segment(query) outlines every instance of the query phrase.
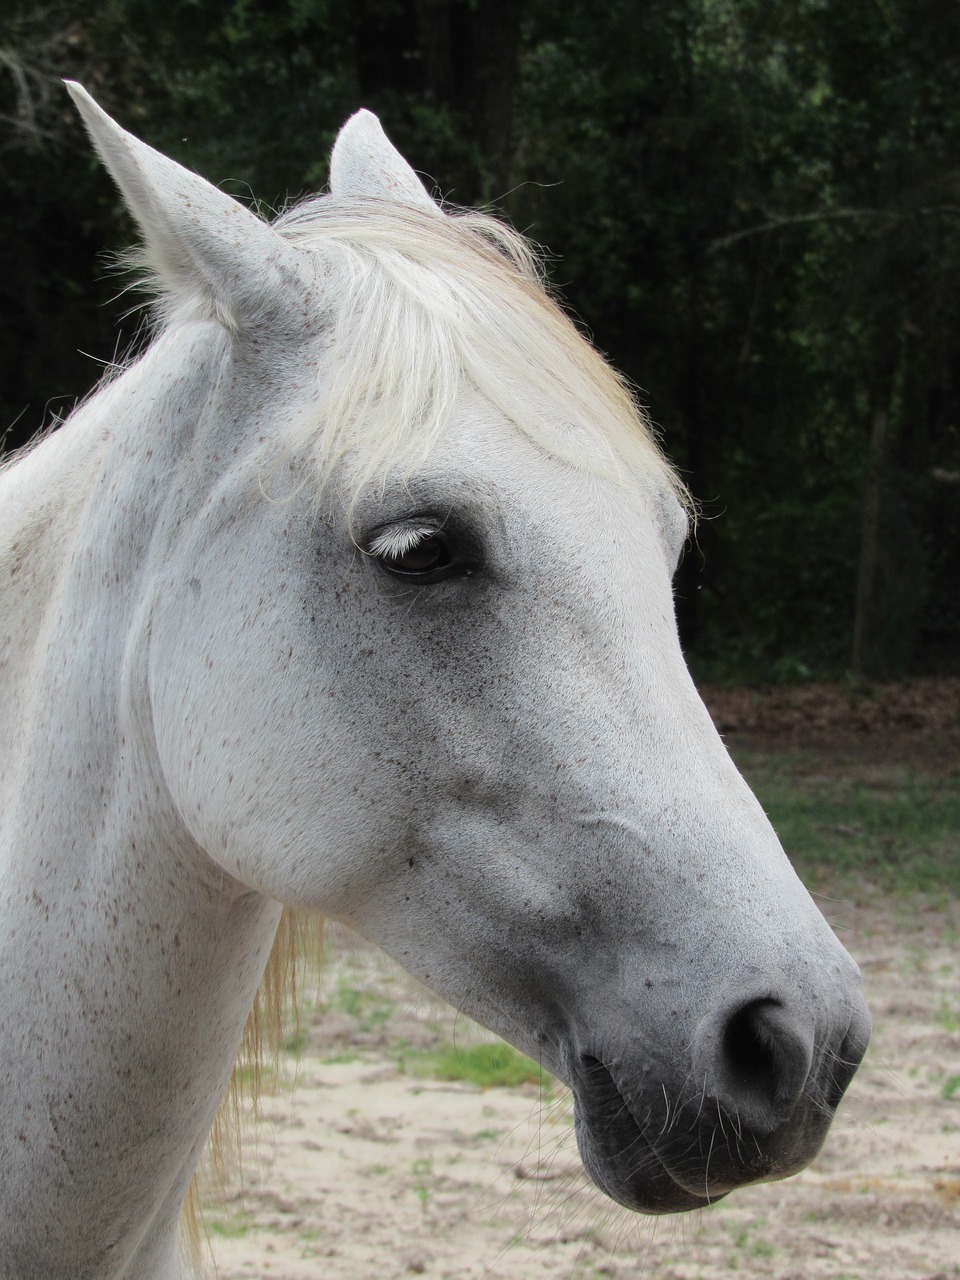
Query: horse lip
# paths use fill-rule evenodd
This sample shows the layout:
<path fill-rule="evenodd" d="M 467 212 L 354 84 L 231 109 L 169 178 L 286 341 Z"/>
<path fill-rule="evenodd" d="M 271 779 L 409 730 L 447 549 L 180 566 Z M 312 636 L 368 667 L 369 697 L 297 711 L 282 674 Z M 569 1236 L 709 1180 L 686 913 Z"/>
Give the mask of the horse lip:
<path fill-rule="evenodd" d="M 807 1157 L 797 1161 L 780 1159 L 774 1151 L 757 1152 L 758 1158 L 741 1165 L 732 1177 L 710 1179 L 710 1147 L 703 1155 L 703 1171 L 695 1183 L 679 1169 L 675 1171 L 662 1151 L 658 1139 L 669 1126 L 665 1118 L 655 1136 L 650 1136 L 650 1117 L 641 1118 L 609 1068 L 600 1058 L 581 1054 L 579 1071 L 573 1072 L 577 1138 L 584 1164 L 596 1184 L 614 1199 L 634 1211 L 657 1214 L 682 1212 L 710 1206 L 745 1185 L 783 1178 L 809 1162 Z M 621 1129 L 615 1136 L 609 1126 L 610 1117 L 616 1117 Z M 629 1152 L 633 1157 L 628 1167 L 617 1155 Z M 607 1090 L 609 1106 L 603 1106 L 602 1090 Z M 715 1132 L 724 1135 L 723 1126 L 718 1124 Z"/>
<path fill-rule="evenodd" d="M 589 1125 L 578 1106 L 575 1117 L 578 1144 L 585 1167 L 596 1185 L 613 1199 L 632 1211 L 654 1215 L 683 1212 L 706 1207 L 721 1200 L 732 1188 L 703 1190 L 692 1188 L 677 1178 L 631 1115 L 635 1128 L 634 1142 L 642 1140 L 644 1156 L 652 1159 L 656 1167 L 627 1173 L 611 1168 L 610 1163 L 590 1143 Z"/>
<path fill-rule="evenodd" d="M 581 1054 L 579 1060 L 580 1070 L 571 1072 L 575 1104 L 575 1124 L 578 1144 L 585 1167 L 597 1185 L 612 1198 L 633 1211 L 656 1214 L 682 1212 L 705 1207 L 721 1199 L 733 1188 L 708 1189 L 692 1188 L 675 1175 L 647 1133 L 647 1126 L 636 1114 L 610 1069 L 600 1058 Z M 632 1152 L 634 1168 L 617 1167 L 618 1162 L 614 1156 L 601 1150 L 603 1117 L 597 1118 L 598 1107 L 589 1094 L 592 1087 L 594 1093 L 601 1072 L 600 1085 L 616 1094 L 616 1105 L 607 1112 L 632 1125 L 632 1133 L 616 1138 L 618 1152 Z M 635 1159 L 638 1151 L 642 1154 L 642 1160 Z"/>

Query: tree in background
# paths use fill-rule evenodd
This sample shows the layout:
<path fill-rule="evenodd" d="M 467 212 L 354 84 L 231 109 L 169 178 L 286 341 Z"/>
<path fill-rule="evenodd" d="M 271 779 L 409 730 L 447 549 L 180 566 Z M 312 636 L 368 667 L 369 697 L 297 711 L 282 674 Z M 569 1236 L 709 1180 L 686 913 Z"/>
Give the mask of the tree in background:
<path fill-rule="evenodd" d="M 81 392 L 97 371 L 73 352 L 78 343 L 103 359 L 113 355 L 116 280 L 90 281 L 95 252 L 132 234 L 110 186 L 94 166 L 56 77 L 81 78 L 129 128 L 246 198 L 251 190 L 272 203 L 321 185 L 335 128 L 360 104 L 379 111 L 398 146 L 460 203 L 492 202 L 563 259 L 550 262 L 556 283 L 601 347 L 639 386 L 706 515 L 677 583 L 680 620 L 696 665 L 705 673 L 764 679 L 854 669 L 865 676 L 960 668 L 960 360 L 960 10 L 928 0 L 650 0 L 646 3 L 512 0 L 236 0 L 221 4 L 117 0 L 88 9 L 62 0 L 42 4 L 17 2 L 0 19 L 0 180 L 5 185 L 0 280 L 7 323 L 0 345 L 4 422 L 16 421 L 11 441 L 34 433 L 48 398 Z"/>
<path fill-rule="evenodd" d="M 545 176 L 552 156 L 565 156 L 563 187 L 529 194 L 526 217 L 549 242 L 563 245 L 567 292 L 617 363 L 641 384 L 708 517 L 699 531 L 705 566 L 690 556 L 680 583 L 680 614 L 701 666 L 744 674 L 842 669 L 855 659 L 862 672 L 894 675 L 919 661 L 956 665 L 960 627 L 956 606 L 958 491 L 934 477 L 956 470 L 960 325 L 960 83 L 960 13 L 930 4 L 709 2 L 628 4 L 620 0 L 603 9 L 568 7 L 564 37 L 544 36 L 524 86 L 529 169 Z"/>

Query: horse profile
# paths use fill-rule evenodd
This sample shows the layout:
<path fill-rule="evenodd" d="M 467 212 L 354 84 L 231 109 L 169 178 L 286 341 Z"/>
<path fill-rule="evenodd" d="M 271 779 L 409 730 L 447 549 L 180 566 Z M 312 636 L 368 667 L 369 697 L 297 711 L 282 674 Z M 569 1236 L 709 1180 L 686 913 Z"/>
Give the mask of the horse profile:
<path fill-rule="evenodd" d="M 743 1184 L 793 1173 L 815 1156 L 870 1035 L 857 971 L 794 874 L 760 807 L 734 768 L 685 670 L 675 627 L 670 580 L 688 530 L 683 490 L 623 385 L 545 293 L 523 240 L 487 216 L 443 212 L 365 111 L 347 122 L 332 153 L 330 191 L 267 222 L 122 130 L 76 85 L 71 89 L 88 131 L 142 230 L 144 261 L 159 299 L 157 333 L 146 351 L 0 474 L 0 1083 L 0 1276 L 170 1280 L 184 1274 L 177 1220 L 230 1075 L 284 907 L 342 920 L 373 940 L 421 980 L 539 1060 L 572 1088 L 579 1148 L 593 1180 L 625 1206 L 661 1214 L 703 1206 Z"/>

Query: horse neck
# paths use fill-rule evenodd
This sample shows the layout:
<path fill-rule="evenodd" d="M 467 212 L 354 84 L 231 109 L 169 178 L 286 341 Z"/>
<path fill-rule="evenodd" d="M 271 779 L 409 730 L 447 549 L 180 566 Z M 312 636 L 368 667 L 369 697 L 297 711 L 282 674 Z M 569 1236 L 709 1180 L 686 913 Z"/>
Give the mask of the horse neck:
<path fill-rule="evenodd" d="M 60 1274 L 151 1277 L 171 1274 L 178 1210 L 226 1084 L 279 918 L 279 906 L 228 880 L 195 845 L 170 800 L 152 750 L 146 665 L 149 623 L 146 583 L 159 554 L 155 533 L 184 452 L 209 399 L 222 338 L 167 340 L 0 479 L 0 609 L 0 731 L 7 747 L 0 794 L 0 1085 L 19 1120 L 0 1129 L 0 1275 Z"/>
<path fill-rule="evenodd" d="M 184 359 L 182 350 L 190 332 L 163 335 L 128 371 L 106 383 L 59 428 L 0 469 L 0 729 L 9 743 L 9 731 L 22 722 L 22 709 L 15 701 L 26 670 L 34 670 L 45 633 L 56 626 L 67 594 L 82 588 L 91 604 L 107 599 L 112 613 L 125 601 L 134 602 L 133 585 L 150 546 L 164 492 L 170 490 L 210 388 L 210 361 Z M 173 401 L 192 396 L 197 409 L 193 417 L 176 413 Z M 114 583 L 103 582 L 103 574 L 113 575 Z"/>

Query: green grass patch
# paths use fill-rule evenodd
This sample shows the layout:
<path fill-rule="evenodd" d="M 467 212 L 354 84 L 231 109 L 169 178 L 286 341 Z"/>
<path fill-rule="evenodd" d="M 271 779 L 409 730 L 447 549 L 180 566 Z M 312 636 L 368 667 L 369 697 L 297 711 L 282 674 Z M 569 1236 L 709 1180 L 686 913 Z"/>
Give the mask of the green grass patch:
<path fill-rule="evenodd" d="M 204 1229 L 211 1235 L 229 1239 L 242 1238 L 248 1233 L 252 1225 L 252 1219 L 245 1211 L 239 1210 L 235 1214 L 216 1218 L 208 1216 L 204 1218 Z"/>
<path fill-rule="evenodd" d="M 283 1043 L 283 1051 L 298 1057 L 302 1055 L 308 1044 L 308 1037 L 305 1029 L 299 1026 Z"/>
<path fill-rule="evenodd" d="M 945 996 L 941 1001 L 938 1013 L 938 1021 L 945 1030 L 952 1034 L 960 1031 L 960 1006 L 948 1002 Z"/>
<path fill-rule="evenodd" d="M 399 1067 L 407 1073 L 443 1080 L 469 1082 L 482 1088 L 517 1087 L 526 1084 L 535 1084 L 543 1088 L 549 1087 L 553 1080 L 533 1060 L 508 1045 L 501 1043 L 483 1043 L 470 1048 L 448 1047 L 437 1051 L 409 1053 L 402 1056 Z"/>
<path fill-rule="evenodd" d="M 741 751 L 737 762 L 768 814 L 799 874 L 815 887 L 868 881 L 885 892 L 907 891 L 960 895 L 960 775 L 935 775 L 905 766 L 886 766 L 869 771 L 846 762 L 794 753 L 768 754 Z"/>
<path fill-rule="evenodd" d="M 267 1092 L 274 1090 L 277 1083 L 277 1071 L 270 1062 L 259 1063 L 241 1061 L 235 1066 L 233 1080 L 242 1095 L 251 1096 L 255 1088 L 259 1087 L 260 1091 Z"/>
<path fill-rule="evenodd" d="M 942 1096 L 944 1100 L 949 1100 L 960 1097 L 960 1074 L 956 1075 L 952 1075 L 944 1084 L 942 1090 Z"/>
<path fill-rule="evenodd" d="M 382 1029 L 394 1014 L 394 1002 L 379 991 L 367 989 L 361 986 L 354 986 L 341 979 L 328 1003 L 330 1007 L 350 1017 L 357 1023 L 358 1029 L 364 1032 L 372 1032 Z"/>

